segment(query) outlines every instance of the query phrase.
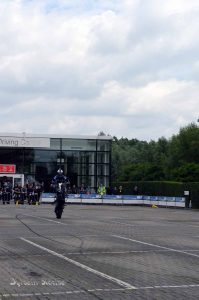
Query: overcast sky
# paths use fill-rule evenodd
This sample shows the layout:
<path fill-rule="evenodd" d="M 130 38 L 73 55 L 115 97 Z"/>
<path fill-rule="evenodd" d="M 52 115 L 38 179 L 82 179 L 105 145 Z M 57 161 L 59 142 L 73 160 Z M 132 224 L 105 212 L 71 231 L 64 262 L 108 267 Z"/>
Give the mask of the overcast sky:
<path fill-rule="evenodd" d="M 169 138 L 174 134 L 178 133 L 180 128 L 192 122 L 196 122 L 199 115 L 199 0 L 193 0 L 8 0 L 0 0 L 0 132 L 13 132 L 69 134 L 97 135 L 101 131 L 116 137 L 136 138 L 140 140 L 156 140 L 162 136 Z"/>

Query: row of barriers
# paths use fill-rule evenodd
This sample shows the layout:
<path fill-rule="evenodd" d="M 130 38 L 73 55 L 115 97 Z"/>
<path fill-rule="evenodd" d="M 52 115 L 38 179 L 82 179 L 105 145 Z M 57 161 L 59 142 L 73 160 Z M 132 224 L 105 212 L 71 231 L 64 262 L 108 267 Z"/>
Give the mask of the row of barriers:
<path fill-rule="evenodd" d="M 134 195 L 103 195 L 103 196 L 96 194 L 68 194 L 68 198 L 67 196 L 66 201 L 67 203 L 76 204 L 102 204 L 125 205 L 155 205 L 165 207 L 185 207 L 185 197 L 178 197 L 156 196 Z M 55 199 L 55 194 L 51 193 L 43 193 L 42 196 L 41 202 L 44 203 L 53 203 Z"/>

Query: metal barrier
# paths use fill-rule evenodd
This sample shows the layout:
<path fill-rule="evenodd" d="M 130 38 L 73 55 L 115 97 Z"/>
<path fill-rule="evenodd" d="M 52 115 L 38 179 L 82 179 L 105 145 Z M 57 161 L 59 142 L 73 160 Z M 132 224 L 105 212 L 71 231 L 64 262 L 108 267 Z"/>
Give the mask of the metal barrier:
<path fill-rule="evenodd" d="M 97 194 L 69 194 L 65 201 L 68 203 L 75 204 L 101 204 L 124 205 L 147 205 L 151 206 L 153 205 L 165 207 L 185 207 L 185 198 L 183 197 L 178 197 L 156 196 L 134 195 L 107 195 L 101 196 Z M 56 196 L 52 193 L 43 193 L 42 195 L 41 202 L 44 203 L 53 203 Z"/>

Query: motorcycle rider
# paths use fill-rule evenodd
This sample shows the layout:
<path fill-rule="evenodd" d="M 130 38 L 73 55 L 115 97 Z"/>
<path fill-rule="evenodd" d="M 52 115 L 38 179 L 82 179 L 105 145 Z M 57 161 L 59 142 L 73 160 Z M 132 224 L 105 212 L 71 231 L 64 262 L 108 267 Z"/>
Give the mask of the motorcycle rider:
<path fill-rule="evenodd" d="M 64 208 L 65 203 L 65 199 L 67 190 L 67 185 L 69 184 L 69 180 L 65 175 L 64 177 L 63 171 L 60 167 L 57 172 L 57 174 L 52 180 L 51 186 L 53 187 L 55 192 L 56 192 L 55 211 L 57 218 L 60 218 Z M 59 213 L 61 212 L 61 214 Z"/>

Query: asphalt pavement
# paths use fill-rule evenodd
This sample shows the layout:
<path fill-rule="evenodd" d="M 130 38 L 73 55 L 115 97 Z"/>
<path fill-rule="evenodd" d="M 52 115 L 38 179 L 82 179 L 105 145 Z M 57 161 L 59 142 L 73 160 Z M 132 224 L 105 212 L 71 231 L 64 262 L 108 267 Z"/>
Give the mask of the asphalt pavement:
<path fill-rule="evenodd" d="M 36 205 L 14 205 L 14 203 L 4 205 L 0 202 L 0 299 L 54 299 L 112 299 L 117 300 L 134 299 L 151 300 L 187 299 L 199 299 L 199 211 L 180 209 L 143 207 L 134 206 L 88 205 L 66 205 L 62 219 L 56 219 L 53 205 L 46 204 Z"/>

